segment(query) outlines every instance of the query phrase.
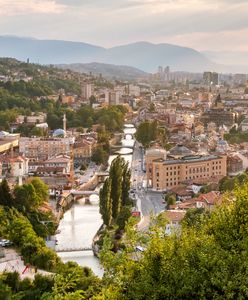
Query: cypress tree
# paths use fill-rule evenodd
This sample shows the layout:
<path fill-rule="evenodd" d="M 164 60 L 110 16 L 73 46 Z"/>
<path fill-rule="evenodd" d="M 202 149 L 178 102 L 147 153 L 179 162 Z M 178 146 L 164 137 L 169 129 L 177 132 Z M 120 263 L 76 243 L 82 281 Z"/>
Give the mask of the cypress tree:
<path fill-rule="evenodd" d="M 111 201 L 110 196 L 111 187 L 109 178 L 108 177 L 105 181 L 103 186 L 100 191 L 100 212 L 102 216 L 104 224 L 107 226 L 110 226 L 112 219 L 112 205 Z"/>
<path fill-rule="evenodd" d="M 13 197 L 10 190 L 8 183 L 6 179 L 4 179 L 0 185 L 0 204 L 5 206 L 9 206 L 9 207 L 13 206 Z"/>
<path fill-rule="evenodd" d="M 122 206 L 125 206 L 130 204 L 129 192 L 130 188 L 131 180 L 130 182 L 131 177 L 131 173 L 130 169 L 128 165 L 128 162 L 125 162 L 123 166 L 122 179 Z"/>
<path fill-rule="evenodd" d="M 110 171 L 111 189 L 111 193 L 112 211 L 112 215 L 113 219 L 116 219 L 120 211 L 122 202 L 122 171 L 123 163 L 124 159 L 119 156 L 115 158 L 111 165 Z"/>

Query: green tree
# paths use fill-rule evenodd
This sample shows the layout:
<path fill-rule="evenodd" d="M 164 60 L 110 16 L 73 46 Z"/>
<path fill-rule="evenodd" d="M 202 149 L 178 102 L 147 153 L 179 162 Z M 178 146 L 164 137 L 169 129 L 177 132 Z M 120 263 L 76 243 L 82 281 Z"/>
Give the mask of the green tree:
<path fill-rule="evenodd" d="M 108 177 L 105 181 L 103 186 L 100 191 L 100 198 L 99 196 L 100 202 L 99 204 L 100 208 L 100 212 L 102 216 L 104 224 L 107 226 L 110 226 L 112 219 L 112 204 L 110 196 L 111 188 L 110 181 Z"/>
<path fill-rule="evenodd" d="M 10 208 L 13 204 L 14 200 L 9 187 L 8 183 L 6 179 L 5 179 L 1 182 L 0 187 L 0 205 L 9 206 Z"/>
<path fill-rule="evenodd" d="M 175 193 L 171 192 L 170 192 L 165 195 L 165 199 L 167 206 L 174 205 L 176 202 L 176 197 Z"/>
<path fill-rule="evenodd" d="M 111 190 L 110 194 L 112 205 L 112 216 L 114 220 L 116 219 L 120 211 L 122 203 L 122 179 L 123 181 L 122 172 L 123 160 L 124 159 L 119 156 L 113 160 L 113 161 L 110 168 L 109 175 L 111 183 Z"/>
<path fill-rule="evenodd" d="M 122 206 L 130 205 L 130 199 L 129 195 L 131 183 L 131 171 L 129 167 L 128 162 L 123 162 L 122 171 Z"/>
<path fill-rule="evenodd" d="M 38 203 L 39 205 L 43 204 L 43 203 L 48 201 L 49 195 L 49 191 L 48 187 L 40 178 L 36 177 L 35 177 L 30 180 L 30 184 L 32 184 L 35 190 L 35 192 L 38 198 L 39 203 Z"/>
<path fill-rule="evenodd" d="M 99 165 L 102 164 L 106 164 L 107 162 L 108 157 L 108 153 L 105 151 L 104 150 L 102 146 L 97 146 L 93 151 L 91 158 L 92 161 Z"/>

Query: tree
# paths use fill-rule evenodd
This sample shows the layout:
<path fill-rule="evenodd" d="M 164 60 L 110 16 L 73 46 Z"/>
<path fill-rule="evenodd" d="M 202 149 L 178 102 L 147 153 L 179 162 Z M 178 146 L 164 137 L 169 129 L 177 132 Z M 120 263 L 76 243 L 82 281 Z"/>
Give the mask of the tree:
<path fill-rule="evenodd" d="M 165 200 L 168 208 L 170 205 L 174 205 L 176 202 L 176 197 L 175 193 L 170 192 L 165 195 Z"/>
<path fill-rule="evenodd" d="M 248 183 L 234 191 L 231 196 L 212 212 L 208 218 L 194 226 L 196 221 L 202 214 L 198 211 L 192 215 L 190 226 L 183 226 L 179 235 L 164 236 L 164 227 L 158 226 L 159 222 L 149 227 L 149 234 L 138 234 L 130 236 L 128 231 L 133 229 L 127 228 L 127 246 L 115 254 L 109 251 L 105 247 L 112 248 L 107 239 L 101 255 L 106 272 L 104 278 L 107 283 L 102 291 L 102 298 L 126 300 L 137 299 L 137 300 L 148 299 L 158 300 L 163 299 L 247 299 L 247 280 L 248 265 L 247 261 L 248 241 L 247 237 L 248 219 Z M 133 245 L 139 245 L 143 242 L 146 250 L 136 257 Z"/>
<path fill-rule="evenodd" d="M 112 203 L 110 197 L 111 187 L 109 178 L 108 177 L 105 181 L 103 186 L 100 191 L 100 198 L 99 196 L 100 201 L 99 206 L 100 204 L 100 212 L 102 216 L 104 224 L 107 226 L 110 226 L 112 219 Z"/>
<path fill-rule="evenodd" d="M 209 217 L 209 212 L 206 212 L 204 208 L 202 207 L 200 208 L 194 208 L 187 210 L 186 214 L 183 220 L 183 224 L 186 226 L 190 227 L 194 227 L 199 228 L 202 224 L 206 218 L 207 217 Z"/>
<path fill-rule="evenodd" d="M 93 151 L 91 158 L 92 161 L 99 165 L 102 164 L 106 164 L 107 162 L 108 157 L 108 153 L 105 151 L 104 150 L 102 146 L 97 146 Z"/>
<path fill-rule="evenodd" d="M 6 179 L 5 179 L 1 182 L 0 187 L 0 205 L 9 206 L 10 208 L 13 204 L 14 200 L 9 187 L 8 183 Z"/>
<path fill-rule="evenodd" d="M 131 183 L 131 171 L 129 167 L 128 162 L 124 162 L 122 168 L 122 206 L 130 205 L 130 199 L 129 195 Z"/>
<path fill-rule="evenodd" d="M 140 123 L 140 125 L 138 127 L 135 135 L 137 140 L 146 148 L 149 146 L 152 141 L 158 141 L 163 145 L 165 144 L 166 140 L 166 133 L 164 128 L 160 128 L 158 123 L 156 120 L 151 122 L 147 121 Z"/>
<path fill-rule="evenodd" d="M 109 178 L 105 180 L 103 187 L 100 191 L 100 212 L 102 216 L 105 225 L 110 226 L 111 223 L 115 222 L 122 227 L 126 220 L 128 210 L 131 210 L 126 206 L 130 205 L 129 193 L 130 187 L 130 181 L 131 173 L 127 162 L 119 156 L 113 160 L 111 164 L 109 174 Z M 119 215 L 121 217 L 118 219 Z"/>
<path fill-rule="evenodd" d="M 122 172 L 122 168 L 124 159 L 119 156 L 118 157 L 114 159 L 112 163 L 110 168 L 109 175 L 111 183 L 111 190 L 110 194 L 112 205 L 112 215 L 113 219 L 116 219 L 120 211 L 122 203 L 122 179 L 123 181 Z"/>
<path fill-rule="evenodd" d="M 125 228 L 126 223 L 131 216 L 131 211 L 129 206 L 122 206 L 122 207 L 119 214 L 118 215 L 117 220 L 116 218 L 116 223 L 121 231 L 122 230 Z"/>
<path fill-rule="evenodd" d="M 29 181 L 33 186 L 35 190 L 35 192 L 38 198 L 39 203 L 38 204 L 38 205 L 42 205 L 43 203 L 48 201 L 49 195 L 49 191 L 48 187 L 40 178 L 36 177 L 34 177 Z"/>

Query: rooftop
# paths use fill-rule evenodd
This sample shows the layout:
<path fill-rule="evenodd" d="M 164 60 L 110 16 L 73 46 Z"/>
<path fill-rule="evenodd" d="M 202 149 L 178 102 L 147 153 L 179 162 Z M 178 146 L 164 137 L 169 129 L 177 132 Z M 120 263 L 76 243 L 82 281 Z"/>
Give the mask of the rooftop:
<path fill-rule="evenodd" d="M 190 156 L 184 157 L 180 159 L 169 159 L 171 160 L 165 159 L 155 159 L 154 162 L 160 162 L 165 164 L 166 165 L 179 164 L 190 163 L 206 161 L 210 161 L 216 159 L 220 159 L 223 157 L 216 155 L 210 155 L 204 156 L 200 155 L 196 155 L 194 156 Z"/>

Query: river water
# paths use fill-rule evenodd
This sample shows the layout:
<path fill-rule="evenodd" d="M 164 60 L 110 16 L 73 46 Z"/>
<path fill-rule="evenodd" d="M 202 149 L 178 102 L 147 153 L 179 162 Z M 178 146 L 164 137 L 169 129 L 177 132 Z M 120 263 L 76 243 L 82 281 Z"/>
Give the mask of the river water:
<path fill-rule="evenodd" d="M 84 198 L 78 201 L 64 214 L 63 218 L 60 222 L 58 230 L 61 232 L 56 236 L 57 242 L 57 248 L 62 249 L 86 247 L 90 247 L 94 236 L 102 223 L 101 216 L 99 212 L 99 197 L 93 194 L 90 198 L 91 205 L 85 205 Z M 103 271 L 99 263 L 99 260 L 93 255 L 92 251 L 86 251 L 82 252 L 68 252 L 58 253 L 64 262 L 71 261 L 75 261 L 80 265 L 90 267 L 96 275 L 101 276 L 103 275 Z M 117 152 L 128 161 L 130 166 L 132 161 L 132 149 L 130 149 L 134 144 L 134 140 L 132 137 L 136 130 L 131 124 L 126 124 L 124 129 L 125 139 L 122 140 L 122 148 Z M 109 165 L 118 154 L 109 156 Z"/>

